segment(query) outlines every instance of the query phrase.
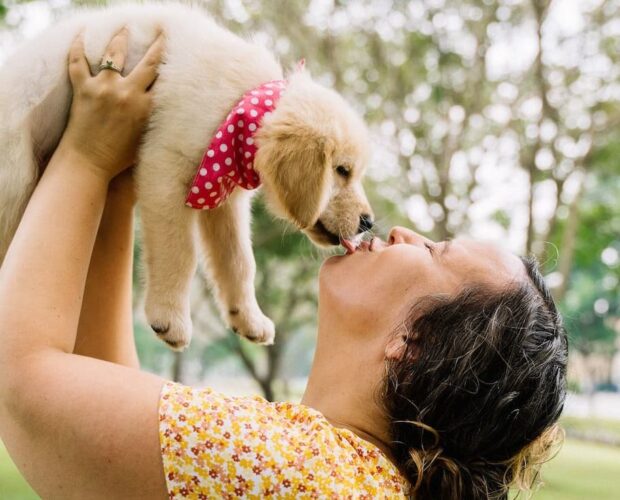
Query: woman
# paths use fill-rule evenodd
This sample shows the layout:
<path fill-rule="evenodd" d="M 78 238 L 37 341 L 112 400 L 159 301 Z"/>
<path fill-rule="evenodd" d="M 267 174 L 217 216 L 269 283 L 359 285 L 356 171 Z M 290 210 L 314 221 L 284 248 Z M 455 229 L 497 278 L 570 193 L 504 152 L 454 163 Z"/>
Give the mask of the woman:
<path fill-rule="evenodd" d="M 132 183 L 126 168 L 133 163 L 141 130 L 149 114 L 151 90 L 164 41 L 160 36 L 137 67 L 125 78 L 110 70 L 91 77 L 79 37 L 70 51 L 69 70 L 75 92 L 68 127 L 33 196 L 0 271 L 0 434 L 17 466 L 42 498 L 200 498 L 244 496 L 329 497 L 506 498 L 507 484 L 529 485 L 531 473 L 555 439 L 555 425 L 565 397 L 566 337 L 551 298 L 533 264 L 491 246 L 469 241 L 435 243 L 403 228 L 393 228 L 386 243 L 376 238 L 352 254 L 332 257 L 323 264 L 320 274 L 318 345 L 303 404 L 268 403 L 260 398 L 229 398 L 209 390 L 195 391 L 138 370 L 131 326 Z M 121 30 L 111 41 L 105 54 L 122 68 L 128 34 Z"/>

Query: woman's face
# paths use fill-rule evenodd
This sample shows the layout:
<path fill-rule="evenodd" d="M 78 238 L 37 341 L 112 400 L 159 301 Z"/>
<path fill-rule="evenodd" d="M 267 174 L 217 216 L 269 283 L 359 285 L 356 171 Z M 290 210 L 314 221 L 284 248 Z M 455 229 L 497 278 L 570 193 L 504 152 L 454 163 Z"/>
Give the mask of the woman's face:
<path fill-rule="evenodd" d="M 497 246 L 465 239 L 459 239 L 436 243 L 404 227 L 395 227 L 390 231 L 387 243 L 375 237 L 369 242 L 364 242 L 356 252 L 331 257 L 325 261 L 321 269 L 319 279 L 320 286 L 319 303 L 320 316 L 330 315 L 330 323 L 333 327 L 346 329 L 349 333 L 364 332 L 371 334 L 382 331 L 391 330 L 397 320 L 416 300 L 429 295 L 442 294 L 454 295 L 466 284 L 475 283 L 501 287 L 511 282 L 525 277 L 524 267 L 519 258 Z"/>

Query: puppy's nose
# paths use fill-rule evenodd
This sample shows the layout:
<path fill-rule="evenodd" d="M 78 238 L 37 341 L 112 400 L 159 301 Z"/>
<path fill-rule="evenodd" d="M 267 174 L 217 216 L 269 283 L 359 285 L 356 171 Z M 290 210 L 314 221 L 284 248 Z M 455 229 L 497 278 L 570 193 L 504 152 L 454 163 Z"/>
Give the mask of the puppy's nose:
<path fill-rule="evenodd" d="M 362 214 L 360 217 L 360 221 L 358 229 L 358 233 L 362 233 L 372 229 L 373 225 L 373 221 L 371 215 L 367 214 Z"/>

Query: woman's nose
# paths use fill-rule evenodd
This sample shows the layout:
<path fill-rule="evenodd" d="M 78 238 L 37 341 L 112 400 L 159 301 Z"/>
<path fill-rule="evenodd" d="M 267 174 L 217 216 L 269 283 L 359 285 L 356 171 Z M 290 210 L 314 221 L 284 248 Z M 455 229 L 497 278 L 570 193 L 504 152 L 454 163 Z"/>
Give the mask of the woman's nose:
<path fill-rule="evenodd" d="M 390 230 L 388 240 L 388 244 L 394 244 L 409 243 L 411 244 L 422 243 L 426 241 L 430 242 L 431 241 L 416 232 L 404 227 L 399 226 L 395 226 Z"/>
<path fill-rule="evenodd" d="M 411 235 L 408 233 L 413 233 L 413 231 L 407 229 L 399 226 L 395 226 L 390 230 L 388 240 L 388 244 L 396 244 L 405 243 L 407 237 Z"/>

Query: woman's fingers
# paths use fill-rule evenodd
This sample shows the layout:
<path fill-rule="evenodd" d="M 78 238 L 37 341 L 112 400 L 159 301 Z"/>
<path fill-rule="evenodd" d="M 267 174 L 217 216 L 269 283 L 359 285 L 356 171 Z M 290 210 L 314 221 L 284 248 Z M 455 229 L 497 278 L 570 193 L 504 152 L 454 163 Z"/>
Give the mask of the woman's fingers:
<path fill-rule="evenodd" d="M 161 31 L 143 57 L 127 78 L 128 82 L 146 90 L 152 85 L 158 75 L 158 66 L 164 53 L 165 43 L 165 34 Z M 71 81 L 74 87 L 82 83 L 91 76 L 90 69 L 84 53 L 83 33 L 81 32 L 72 43 L 69 54 L 69 70 Z M 129 33 L 127 27 L 123 27 L 110 41 L 104 53 L 101 64 L 109 63 L 122 71 L 125 63 L 128 47 L 128 39 Z M 99 73 L 103 73 L 105 78 L 119 78 L 112 74 L 119 73 L 112 69 L 101 69 Z"/>
<path fill-rule="evenodd" d="M 70 48 L 69 55 L 69 74 L 72 85 L 74 89 L 80 86 L 87 79 L 91 77 L 90 69 L 84 53 L 83 30 L 74 39 Z"/>
<path fill-rule="evenodd" d="M 158 67 L 164 52 L 165 44 L 165 36 L 163 32 L 160 32 L 143 57 L 137 65 L 128 76 L 127 80 L 141 88 L 146 89 L 150 87 L 158 76 Z"/>
<path fill-rule="evenodd" d="M 101 62 L 102 65 L 110 64 L 121 71 L 124 67 L 126 58 L 128 43 L 128 30 L 126 25 L 113 36 L 105 50 Z M 99 73 L 103 73 L 106 78 L 117 77 L 114 74 L 119 72 L 112 69 L 101 69 Z"/>

